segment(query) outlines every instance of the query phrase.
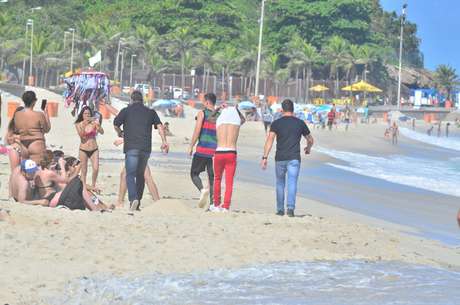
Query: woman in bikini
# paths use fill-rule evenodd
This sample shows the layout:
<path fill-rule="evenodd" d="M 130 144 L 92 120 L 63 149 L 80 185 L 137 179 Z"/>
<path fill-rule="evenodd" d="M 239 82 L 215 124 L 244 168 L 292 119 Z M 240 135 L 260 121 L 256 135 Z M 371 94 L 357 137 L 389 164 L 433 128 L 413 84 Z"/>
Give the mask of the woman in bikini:
<path fill-rule="evenodd" d="M 20 143 L 25 149 L 25 153 L 27 153 L 30 158 L 38 164 L 42 161 L 43 155 L 46 149 L 45 137 L 44 135 L 50 131 L 51 125 L 47 111 L 34 111 L 33 109 L 37 100 L 35 93 L 32 91 L 25 91 L 22 97 L 25 108 L 16 112 L 13 118 L 14 120 L 14 130 L 19 136 Z"/>
<path fill-rule="evenodd" d="M 28 153 L 26 148 L 21 143 L 19 134 L 15 128 L 15 122 L 14 117 L 17 112 L 24 110 L 24 107 L 20 106 L 16 110 L 11 120 L 8 125 L 7 129 L 7 133 L 5 137 L 6 142 L 9 146 L 8 153 L 11 171 L 12 172 L 16 167 L 20 165 L 21 160 L 28 159 Z"/>
<path fill-rule="evenodd" d="M 81 162 L 81 179 L 85 186 L 86 184 L 86 179 L 88 168 L 88 162 L 91 161 L 92 169 L 92 182 L 91 186 L 88 186 L 88 190 L 92 190 L 96 192 L 100 191 L 96 188 L 96 184 L 99 168 L 99 154 L 98 145 L 96 139 L 97 134 L 103 134 L 104 130 L 101 126 L 101 118 L 94 117 L 93 112 L 89 107 L 85 106 L 82 109 L 75 123 L 76 129 L 81 141 L 79 149 L 79 158 Z"/>
<path fill-rule="evenodd" d="M 63 188 L 69 181 L 66 173 L 64 169 L 65 167 L 65 162 L 63 158 L 59 158 L 58 162 L 54 162 L 54 156 L 52 151 L 46 150 L 42 161 L 40 165 L 41 169 L 37 173 L 35 179 L 35 186 L 38 197 L 48 200 L 48 203 L 56 205 L 59 200 L 59 196 L 57 196 Z"/>

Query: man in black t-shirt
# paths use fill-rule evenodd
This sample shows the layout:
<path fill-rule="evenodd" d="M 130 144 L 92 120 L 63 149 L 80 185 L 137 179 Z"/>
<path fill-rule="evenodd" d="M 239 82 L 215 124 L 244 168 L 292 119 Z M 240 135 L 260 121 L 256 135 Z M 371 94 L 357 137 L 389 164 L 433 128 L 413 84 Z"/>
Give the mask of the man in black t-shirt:
<path fill-rule="evenodd" d="M 267 168 L 268 156 L 271 150 L 275 137 L 277 141 L 275 161 L 276 161 L 276 181 L 277 213 L 275 214 L 282 216 L 285 212 L 284 206 L 286 181 L 286 173 L 288 177 L 287 193 L 287 216 L 294 217 L 298 175 L 299 175 L 301 159 L 300 148 L 301 136 L 305 137 L 307 144 L 304 150 L 305 154 L 309 154 L 314 141 L 305 122 L 299 119 L 294 116 L 294 105 L 291 100 L 287 99 L 282 102 L 283 117 L 273 122 L 271 126 L 270 132 L 266 140 L 261 165 L 264 170 Z"/>
<path fill-rule="evenodd" d="M 114 126 L 119 136 L 124 138 L 124 145 L 126 176 L 126 180 L 130 205 L 130 210 L 138 210 L 143 194 L 145 181 L 144 174 L 151 152 L 152 138 L 152 125 L 157 129 L 162 140 L 161 150 L 167 153 L 169 149 L 163 126 L 156 112 L 144 106 L 142 93 L 139 91 L 134 91 L 131 96 L 131 104 L 127 107 L 121 110 L 114 120 Z M 119 128 L 123 125 L 123 131 Z"/>

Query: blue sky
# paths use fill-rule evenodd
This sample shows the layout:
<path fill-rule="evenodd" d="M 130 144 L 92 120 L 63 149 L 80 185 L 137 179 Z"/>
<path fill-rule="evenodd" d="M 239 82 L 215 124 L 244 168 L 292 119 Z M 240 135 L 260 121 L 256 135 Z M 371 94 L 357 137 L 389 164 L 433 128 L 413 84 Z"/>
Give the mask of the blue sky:
<path fill-rule="evenodd" d="M 428 69 L 433 70 L 440 64 L 449 64 L 457 69 L 457 74 L 460 74 L 460 35 L 457 33 L 460 28 L 460 0 L 380 0 L 383 8 L 388 11 L 396 11 L 400 14 L 403 3 L 408 3 L 407 12 L 409 20 L 416 23 L 418 27 L 418 37 L 422 39 L 421 49 L 424 54 L 425 65 Z"/>

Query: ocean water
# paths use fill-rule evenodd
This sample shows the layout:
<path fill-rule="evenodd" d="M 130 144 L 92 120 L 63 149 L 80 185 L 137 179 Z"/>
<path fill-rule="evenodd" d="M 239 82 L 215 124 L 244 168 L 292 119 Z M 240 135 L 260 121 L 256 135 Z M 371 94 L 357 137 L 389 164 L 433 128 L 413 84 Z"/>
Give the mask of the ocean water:
<path fill-rule="evenodd" d="M 408 138 L 421 142 L 436 146 L 437 146 L 453 150 L 460 151 L 460 139 L 457 137 L 451 137 L 447 138 L 445 137 L 429 136 L 423 133 L 417 132 L 407 128 L 400 128 L 401 134 Z M 436 130 L 434 130 L 432 134 L 436 134 Z"/>
<path fill-rule="evenodd" d="M 370 262 L 353 260 L 347 261 L 329 262 L 325 261 L 315 262 L 280 263 L 248 267 L 239 269 L 209 271 L 204 273 L 161 275 L 153 274 L 138 277 L 118 277 L 85 278 L 70 284 L 60 297 L 50 300 L 50 304 L 69 305 L 85 304 L 112 305 L 137 305 L 166 304 L 188 305 L 209 304 L 232 305 L 273 304 L 292 305 L 296 304 L 333 305 L 382 305 L 386 304 L 425 305 L 449 305 L 460 304 L 460 272 L 438 269 L 432 267 L 394 262 Z"/>
<path fill-rule="evenodd" d="M 460 197 L 460 189 L 459 185 L 460 179 L 460 158 L 455 157 L 445 160 L 424 159 L 411 157 L 400 155 L 392 155 L 387 157 L 373 156 L 362 154 L 317 147 L 316 151 L 320 152 L 342 161 L 346 162 L 346 164 L 328 163 L 330 165 L 340 169 L 353 172 L 358 174 L 381 179 L 391 182 L 410 186 L 454 196 Z"/>

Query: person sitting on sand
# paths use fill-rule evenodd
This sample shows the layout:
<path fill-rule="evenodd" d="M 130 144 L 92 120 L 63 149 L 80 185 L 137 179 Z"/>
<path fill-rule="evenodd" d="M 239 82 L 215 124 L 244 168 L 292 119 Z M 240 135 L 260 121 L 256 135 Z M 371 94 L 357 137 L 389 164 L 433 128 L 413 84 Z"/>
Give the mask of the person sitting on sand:
<path fill-rule="evenodd" d="M 173 136 L 172 132 L 170 130 L 169 126 L 170 126 L 169 122 L 165 122 L 164 125 L 164 131 L 166 136 Z"/>
<path fill-rule="evenodd" d="M 11 193 L 11 197 L 17 202 L 25 204 L 34 205 L 48 206 L 49 202 L 45 199 L 34 199 L 33 195 L 35 187 L 34 182 L 37 172 L 39 169 L 37 165 L 34 160 L 29 159 L 25 159 L 27 160 L 22 160 L 20 166 L 16 167 L 11 174 L 9 181 Z"/>
<path fill-rule="evenodd" d="M 96 192 L 101 192 L 97 189 L 96 185 L 99 169 L 99 154 L 98 145 L 96 139 L 97 134 L 103 134 L 104 130 L 101 126 L 101 117 L 94 116 L 94 114 L 90 107 L 84 106 L 81 110 L 75 122 L 76 129 L 81 141 L 79 149 L 79 158 L 82 164 L 81 177 L 84 184 L 87 185 L 87 180 L 88 162 L 91 161 L 92 169 L 92 184 L 87 188 Z"/>
<path fill-rule="evenodd" d="M 74 172 L 72 176 L 67 176 L 65 169 L 66 162 L 61 156 L 54 165 L 54 155 L 52 151 L 48 150 L 44 153 L 44 157 L 40 165 L 41 169 L 37 173 L 34 181 L 35 185 L 36 191 L 39 197 L 43 199 L 47 199 L 50 205 L 57 205 L 60 196 L 56 196 L 72 179 L 78 175 L 78 172 Z"/>
<path fill-rule="evenodd" d="M 50 207 L 64 207 L 71 210 L 83 210 L 87 209 L 91 211 L 106 211 L 115 207 L 110 205 L 110 208 L 106 205 L 94 194 L 86 189 L 79 176 L 78 175 L 81 169 L 81 164 L 79 160 L 73 157 L 66 157 L 64 168 L 66 175 L 66 180 L 69 181 L 61 191 L 57 193 L 49 204 Z"/>
<path fill-rule="evenodd" d="M 386 128 L 384 134 L 384 136 L 385 140 L 389 140 L 390 138 L 390 128 Z"/>
<path fill-rule="evenodd" d="M 241 125 L 246 121 L 244 117 L 237 107 L 228 107 L 223 109 L 216 122 L 217 146 L 214 158 L 214 186 L 213 205 L 209 206 L 211 211 L 220 212 L 228 212 L 230 207 L 233 188 L 234 175 L 235 175 L 237 163 L 237 142 Z M 221 185 L 224 172 L 225 170 L 225 193 L 223 205 L 221 203 Z"/>
<path fill-rule="evenodd" d="M 46 149 L 45 134 L 49 132 L 51 128 L 51 126 L 48 114 L 45 107 L 45 111 L 34 111 L 33 109 L 37 101 L 37 97 L 33 91 L 25 91 L 22 97 L 25 106 L 24 110 L 18 111 L 14 116 L 14 128 L 20 136 L 20 143 L 27 149 L 27 153 L 30 159 L 35 161 L 38 165 L 42 159 L 42 155 Z"/>
<path fill-rule="evenodd" d="M 8 151 L 9 160 L 11 172 L 18 166 L 23 159 L 28 159 L 28 152 L 26 147 L 21 143 L 19 134 L 15 128 L 15 122 L 14 118 L 17 112 L 24 110 L 24 107 L 20 106 L 15 111 L 12 118 L 9 123 L 7 129 L 7 133 L 5 137 L 6 142 L 9 146 Z"/>

